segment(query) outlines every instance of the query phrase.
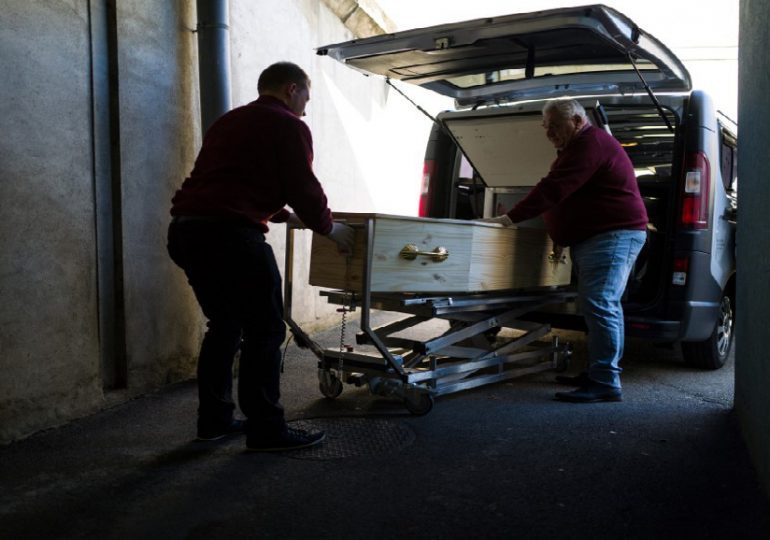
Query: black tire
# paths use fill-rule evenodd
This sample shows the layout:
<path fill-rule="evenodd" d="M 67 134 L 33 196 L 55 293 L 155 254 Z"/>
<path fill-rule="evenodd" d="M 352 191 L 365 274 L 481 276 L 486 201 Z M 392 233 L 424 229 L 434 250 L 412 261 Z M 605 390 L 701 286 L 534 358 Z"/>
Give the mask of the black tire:
<path fill-rule="evenodd" d="M 429 393 L 419 393 L 415 394 L 409 395 L 404 398 L 404 405 L 411 414 L 417 416 L 422 416 L 427 414 L 432 410 L 434 403 L 434 398 Z"/>
<path fill-rule="evenodd" d="M 702 369 L 715 370 L 724 366 L 732 349 L 734 338 L 734 325 L 735 321 L 734 304 L 730 296 L 723 295 L 720 305 L 720 314 L 711 335 L 706 340 L 699 342 L 682 342 L 682 352 L 685 361 L 688 365 Z"/>
<path fill-rule="evenodd" d="M 329 375 L 328 379 L 323 377 L 319 382 L 319 388 L 321 392 L 327 399 L 336 399 L 343 391 L 343 384 L 335 375 Z"/>

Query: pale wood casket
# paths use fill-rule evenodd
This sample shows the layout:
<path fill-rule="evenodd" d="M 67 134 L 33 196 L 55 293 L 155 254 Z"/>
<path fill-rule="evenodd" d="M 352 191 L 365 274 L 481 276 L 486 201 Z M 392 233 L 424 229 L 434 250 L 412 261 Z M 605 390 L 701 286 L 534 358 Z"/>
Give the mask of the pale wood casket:
<path fill-rule="evenodd" d="M 422 218 L 366 213 L 335 213 L 335 219 L 354 227 L 356 234 L 355 247 L 351 256 L 339 253 L 334 242 L 318 234 L 313 235 L 309 281 L 311 285 L 362 293 L 365 260 L 370 249 L 372 262 L 370 292 L 442 292 L 467 293 L 497 290 L 522 289 L 568 285 L 571 277 L 571 265 L 565 249 L 564 256 L 555 261 L 552 255 L 553 244 L 544 230 L 507 228 L 498 225 L 451 219 Z M 367 226 L 373 229 L 372 246 L 367 245 Z"/>

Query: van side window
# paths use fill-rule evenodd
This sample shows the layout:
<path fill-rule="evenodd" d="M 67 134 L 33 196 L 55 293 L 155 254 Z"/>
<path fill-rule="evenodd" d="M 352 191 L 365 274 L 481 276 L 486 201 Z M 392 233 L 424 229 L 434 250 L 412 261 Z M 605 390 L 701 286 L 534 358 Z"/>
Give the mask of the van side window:
<path fill-rule="evenodd" d="M 724 132 L 722 132 L 720 148 L 720 167 L 723 183 L 726 190 L 731 191 L 736 188 L 737 178 L 737 149 L 732 138 Z"/>
<path fill-rule="evenodd" d="M 459 170 L 459 175 L 457 175 L 461 178 L 471 179 L 475 173 L 470 163 L 465 155 L 461 153 L 461 158 Z"/>
<path fill-rule="evenodd" d="M 732 171 L 732 182 L 730 186 L 730 190 L 737 190 L 738 178 L 738 168 L 737 163 L 738 159 L 738 152 L 737 147 L 733 147 Z"/>
<path fill-rule="evenodd" d="M 457 165 L 457 178 L 455 182 L 455 191 L 453 195 L 452 209 L 449 216 L 458 219 L 477 219 L 483 217 L 484 195 L 485 185 L 463 152 L 458 151 L 459 161 Z"/>

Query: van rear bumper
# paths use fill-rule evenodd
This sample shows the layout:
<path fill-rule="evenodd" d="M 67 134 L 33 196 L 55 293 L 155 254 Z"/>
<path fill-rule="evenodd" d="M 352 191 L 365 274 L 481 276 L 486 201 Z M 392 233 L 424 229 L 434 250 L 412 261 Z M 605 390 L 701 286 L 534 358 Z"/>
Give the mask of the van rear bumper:
<path fill-rule="evenodd" d="M 625 335 L 656 341 L 702 341 L 708 339 L 713 331 L 719 315 L 720 304 L 716 302 L 705 302 L 692 301 L 671 303 L 672 312 L 681 314 L 680 320 L 663 320 L 654 318 L 629 316 L 625 317 Z"/>
<path fill-rule="evenodd" d="M 657 342 L 700 341 L 706 340 L 711 334 L 719 316 L 720 303 L 714 302 L 691 301 L 689 302 L 671 302 L 670 307 L 670 313 L 679 317 L 675 318 L 663 318 L 650 315 L 628 315 L 624 317 L 626 336 Z M 559 306 L 550 311 L 533 312 L 526 315 L 524 319 L 540 322 L 549 323 L 554 328 L 586 331 L 584 320 L 582 316 L 575 308 L 574 304 L 570 303 L 566 306 Z"/>
<path fill-rule="evenodd" d="M 680 321 L 663 321 L 654 319 L 631 317 L 625 317 L 625 335 L 632 337 L 639 338 L 651 341 L 670 342 L 679 340 L 680 331 L 681 325 Z"/>

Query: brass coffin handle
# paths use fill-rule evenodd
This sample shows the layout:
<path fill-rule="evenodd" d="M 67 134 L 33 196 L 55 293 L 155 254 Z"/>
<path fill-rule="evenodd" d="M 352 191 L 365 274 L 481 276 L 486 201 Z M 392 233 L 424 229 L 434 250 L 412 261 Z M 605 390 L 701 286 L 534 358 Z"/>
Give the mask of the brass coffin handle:
<path fill-rule="evenodd" d="M 567 262 L 567 258 L 565 254 L 557 254 L 553 252 L 551 252 L 548 256 L 548 261 L 551 263 L 557 263 L 566 264 Z"/>
<path fill-rule="evenodd" d="M 431 258 L 434 262 L 441 263 L 449 257 L 449 253 L 447 249 L 443 247 L 436 247 L 433 251 L 429 252 L 420 251 L 416 245 L 412 244 L 406 244 L 399 254 L 401 258 L 408 260 L 414 260 L 419 256 L 425 256 Z"/>

